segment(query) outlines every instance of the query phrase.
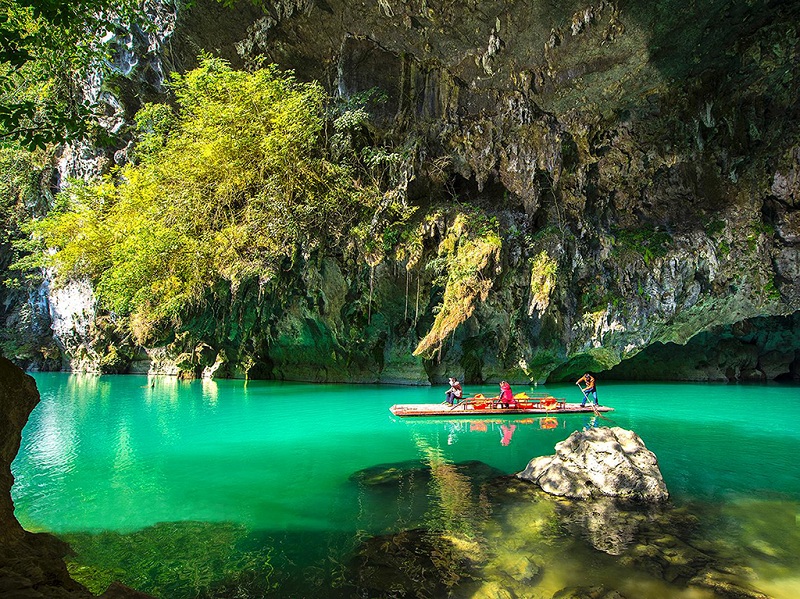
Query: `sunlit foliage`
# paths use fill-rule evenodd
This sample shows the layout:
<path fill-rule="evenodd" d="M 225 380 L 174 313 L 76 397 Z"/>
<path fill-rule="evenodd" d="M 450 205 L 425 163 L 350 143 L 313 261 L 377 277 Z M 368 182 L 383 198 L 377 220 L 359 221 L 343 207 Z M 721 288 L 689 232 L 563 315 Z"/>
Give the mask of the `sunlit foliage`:
<path fill-rule="evenodd" d="M 433 270 L 441 270 L 445 288 L 442 303 L 439 307 L 431 329 L 419 343 L 413 354 L 430 357 L 439 350 L 446 339 L 452 333 L 473 314 L 478 302 L 486 299 L 495 279 L 493 269 L 498 268 L 502 242 L 496 230 L 496 222 L 487 221 L 480 215 L 459 214 L 440 244 L 437 258 L 428 265 Z"/>
<path fill-rule="evenodd" d="M 549 305 L 551 295 L 556 286 L 557 266 L 556 260 L 549 255 L 546 251 L 542 251 L 531 260 L 531 279 L 530 284 L 531 300 L 529 308 L 529 314 L 536 312 L 542 313 Z"/>
<path fill-rule="evenodd" d="M 326 138 L 326 95 L 318 84 L 301 82 L 271 66 L 251 73 L 236 71 L 220 59 L 204 57 L 199 68 L 184 75 L 174 75 L 171 84 L 177 106 L 175 113 L 163 105 L 147 105 L 136 119 L 141 135 L 134 164 L 124 167 L 115 178 L 92 184 L 73 183 L 60 197 L 55 211 L 35 227 L 44 247 L 56 250 L 49 260 L 61 276 L 90 276 L 104 307 L 120 316 L 128 316 L 136 339 L 144 343 L 160 326 L 178 323 L 182 311 L 202 300 L 217 281 L 227 280 L 235 287 L 246 278 L 270 279 L 302 251 L 306 252 L 346 242 L 353 226 L 372 215 L 381 195 L 376 185 L 361 173 L 359 166 L 346 160 L 332 161 Z"/>
<path fill-rule="evenodd" d="M 97 121 L 99 110 L 81 91 L 81 81 L 91 71 L 100 72 L 107 68 L 108 44 L 120 23 L 142 22 L 140 3 L 129 0 L 0 0 L 0 143 L 17 142 L 31 149 L 42 149 L 48 144 L 87 136 L 93 131 L 98 134 Z"/>
<path fill-rule="evenodd" d="M 46 179 L 46 156 L 43 151 L 29 152 L 13 144 L 8 144 L 0 148 L 0 295 L 8 300 L 14 294 L 24 297 L 41 282 L 41 271 L 30 269 L 24 264 L 27 235 L 23 232 L 24 224 L 36 215 L 45 211 L 47 194 L 42 181 Z M 20 306 L 15 318 L 7 319 L 0 328 L 0 353 L 22 360 L 30 357 L 41 349 L 33 335 L 25 334 L 34 327 L 35 316 L 32 302 L 25 302 Z"/>

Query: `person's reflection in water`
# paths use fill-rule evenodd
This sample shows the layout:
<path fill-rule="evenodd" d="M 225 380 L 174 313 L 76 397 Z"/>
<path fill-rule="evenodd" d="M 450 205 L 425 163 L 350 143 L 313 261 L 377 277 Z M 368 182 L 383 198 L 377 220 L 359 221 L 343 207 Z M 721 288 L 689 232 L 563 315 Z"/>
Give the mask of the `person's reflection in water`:
<path fill-rule="evenodd" d="M 447 442 L 448 445 L 452 445 L 456 443 L 458 439 L 457 433 L 461 431 L 461 427 L 459 423 L 452 423 L 450 426 L 450 430 L 448 435 Z"/>
<path fill-rule="evenodd" d="M 501 425 L 501 434 L 502 432 L 501 441 L 501 445 L 508 446 L 510 443 L 515 430 L 517 425 L 513 424 L 508 426 L 505 425 Z"/>
<path fill-rule="evenodd" d="M 597 426 L 597 418 L 596 416 L 592 416 L 591 418 L 586 419 L 583 429 L 584 430 L 588 430 L 592 428 L 596 428 Z"/>

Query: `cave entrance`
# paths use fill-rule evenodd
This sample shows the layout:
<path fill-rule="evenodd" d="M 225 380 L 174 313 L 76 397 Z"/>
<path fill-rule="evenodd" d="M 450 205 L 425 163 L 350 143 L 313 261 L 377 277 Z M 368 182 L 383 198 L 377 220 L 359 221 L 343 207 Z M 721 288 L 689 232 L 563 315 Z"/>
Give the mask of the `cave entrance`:
<path fill-rule="evenodd" d="M 714 328 L 696 335 L 683 345 L 672 343 L 654 343 L 640 352 L 603 373 L 603 378 L 619 380 L 683 380 L 706 381 L 800 381 L 800 310 L 791 315 L 758 317 Z"/>

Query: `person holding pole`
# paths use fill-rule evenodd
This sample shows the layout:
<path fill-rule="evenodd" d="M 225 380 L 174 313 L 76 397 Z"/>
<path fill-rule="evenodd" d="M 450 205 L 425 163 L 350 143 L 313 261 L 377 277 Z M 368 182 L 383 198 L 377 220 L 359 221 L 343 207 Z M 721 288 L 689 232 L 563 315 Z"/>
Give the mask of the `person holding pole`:
<path fill-rule="evenodd" d="M 584 399 L 580 407 L 585 407 L 586 403 L 589 399 L 589 394 L 591 394 L 593 398 L 595 406 L 599 406 L 596 389 L 596 380 L 590 373 L 586 373 L 581 378 L 576 381 L 576 385 L 580 387 L 581 383 L 585 384 L 585 388 L 580 388 L 584 396 Z"/>

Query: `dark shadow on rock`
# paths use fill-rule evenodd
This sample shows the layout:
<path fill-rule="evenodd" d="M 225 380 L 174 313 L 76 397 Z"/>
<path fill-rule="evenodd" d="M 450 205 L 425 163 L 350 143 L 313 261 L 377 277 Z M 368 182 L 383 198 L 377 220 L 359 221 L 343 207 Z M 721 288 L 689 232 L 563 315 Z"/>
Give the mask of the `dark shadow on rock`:
<path fill-rule="evenodd" d="M 557 502 L 556 509 L 563 524 L 574 534 L 584 539 L 597 550 L 615 556 L 621 556 L 648 536 L 677 535 L 690 535 L 697 523 L 696 519 L 684 512 L 663 504 L 650 505 L 613 498 L 600 498 L 586 501 L 580 500 L 563 499 Z"/>

